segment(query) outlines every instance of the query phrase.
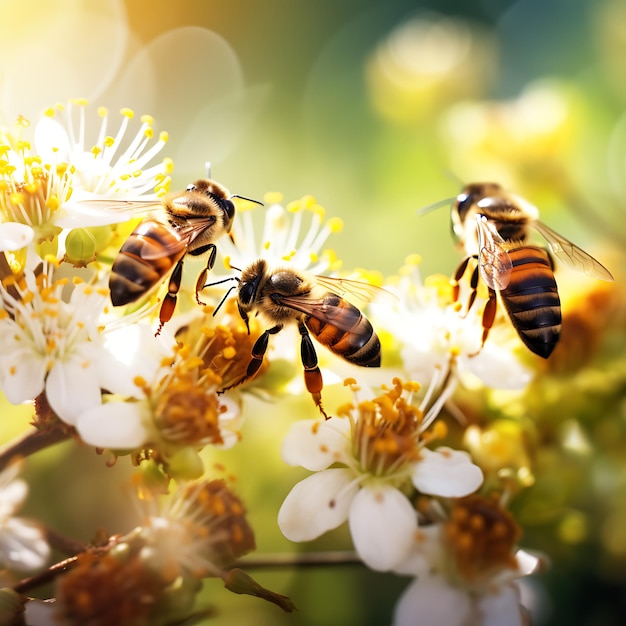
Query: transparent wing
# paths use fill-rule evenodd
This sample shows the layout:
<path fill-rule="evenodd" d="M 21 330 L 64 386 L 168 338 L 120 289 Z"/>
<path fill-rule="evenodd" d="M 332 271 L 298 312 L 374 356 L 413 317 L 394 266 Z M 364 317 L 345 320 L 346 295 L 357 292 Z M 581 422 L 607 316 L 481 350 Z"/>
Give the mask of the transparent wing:
<path fill-rule="evenodd" d="M 589 254 L 564 237 L 541 222 L 537 221 L 533 225 L 536 230 L 545 238 L 555 256 L 573 269 L 602 280 L 613 281 L 614 279 L 611 273 L 598 261 Z"/>
<path fill-rule="evenodd" d="M 339 305 L 333 305 L 328 303 L 327 296 L 313 297 L 309 295 L 294 296 L 280 296 L 280 304 L 310 316 L 320 321 L 344 331 L 350 331 L 354 332 L 355 325 L 361 316 L 360 310 L 346 301 L 342 301 Z"/>
<path fill-rule="evenodd" d="M 479 263 L 480 273 L 484 281 L 491 289 L 498 290 L 505 289 L 509 283 L 512 267 L 512 263 L 508 253 L 505 247 L 505 242 L 499 234 L 493 224 L 483 215 L 476 215 L 479 250 Z"/>
<path fill-rule="evenodd" d="M 135 215 L 149 214 L 156 209 L 160 209 L 162 205 L 160 199 L 144 200 L 130 200 L 94 198 L 90 199 L 80 200 L 75 203 L 78 208 L 89 211 L 116 212 L 124 213 L 131 212 Z"/>
<path fill-rule="evenodd" d="M 146 260 L 154 260 L 162 258 L 175 256 L 184 250 L 216 220 L 213 216 L 203 218 L 194 218 L 193 222 L 189 220 L 182 228 L 172 228 L 156 219 L 146 218 L 136 227 L 131 235 L 137 238 L 141 238 L 144 243 L 140 257 Z M 155 240 L 155 235 L 162 245 L 154 245 L 148 240 Z"/>
<path fill-rule="evenodd" d="M 362 281 L 336 277 L 320 276 L 316 276 L 315 279 L 318 285 L 342 297 L 346 297 L 360 300 L 363 303 L 368 303 L 379 299 L 397 301 L 397 296 L 382 288 Z"/>

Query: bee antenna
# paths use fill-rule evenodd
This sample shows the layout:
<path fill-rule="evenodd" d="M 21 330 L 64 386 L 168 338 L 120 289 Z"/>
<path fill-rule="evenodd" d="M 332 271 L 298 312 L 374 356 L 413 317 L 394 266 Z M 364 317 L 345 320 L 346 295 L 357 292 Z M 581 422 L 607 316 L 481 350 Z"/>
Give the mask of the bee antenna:
<path fill-rule="evenodd" d="M 431 211 L 439 208 L 443 206 L 451 204 L 456 198 L 454 197 L 450 197 L 425 206 L 419 209 L 417 212 L 418 215 L 423 215 Z"/>
<path fill-rule="evenodd" d="M 262 202 L 246 197 L 236 194 L 235 194 L 230 197 L 232 198 L 238 198 L 257 204 L 261 206 L 264 206 Z"/>
<path fill-rule="evenodd" d="M 213 310 L 212 316 L 215 316 L 227 299 L 229 295 L 237 286 L 238 285 L 232 285 L 226 292 L 214 311 Z M 238 281 L 239 279 L 235 277 L 232 278 L 228 280 L 236 280 Z M 221 282 L 226 282 L 224 281 L 218 281 Z M 219 283 L 215 283 L 213 284 L 217 284 Z"/>
<path fill-rule="evenodd" d="M 446 177 L 451 180 L 457 183 L 461 187 L 465 187 L 467 184 L 458 176 L 453 172 L 450 170 L 445 170 Z"/>

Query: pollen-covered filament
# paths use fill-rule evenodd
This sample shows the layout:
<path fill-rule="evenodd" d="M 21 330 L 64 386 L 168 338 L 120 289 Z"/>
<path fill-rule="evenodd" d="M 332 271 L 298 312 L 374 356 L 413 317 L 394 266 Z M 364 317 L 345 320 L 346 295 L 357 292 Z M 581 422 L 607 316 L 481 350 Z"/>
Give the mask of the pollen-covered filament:
<path fill-rule="evenodd" d="M 520 536 L 520 530 L 512 515 L 500 506 L 499 502 L 494 498 L 488 498 L 475 494 L 458 500 L 452 510 L 442 538 L 445 544 L 444 552 L 447 556 L 450 577 L 465 587 L 480 587 L 504 570 L 516 570 L 515 545 Z"/>
<path fill-rule="evenodd" d="M 399 484 L 408 478 L 413 463 L 420 459 L 420 451 L 423 445 L 423 414 L 421 409 L 411 404 L 410 399 L 413 392 L 418 390 L 419 386 L 415 383 L 404 383 L 394 378 L 394 387 L 374 399 L 358 403 L 355 407 L 344 410 L 351 420 L 353 434 L 352 438 L 353 446 L 352 455 L 361 470 L 374 477 L 385 477 L 387 481 L 396 474 Z"/>

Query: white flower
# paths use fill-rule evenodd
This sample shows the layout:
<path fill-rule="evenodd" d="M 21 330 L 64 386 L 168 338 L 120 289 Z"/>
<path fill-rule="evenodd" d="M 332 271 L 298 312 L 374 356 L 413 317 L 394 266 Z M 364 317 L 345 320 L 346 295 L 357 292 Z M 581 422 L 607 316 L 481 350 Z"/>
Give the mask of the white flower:
<path fill-rule="evenodd" d="M 131 109 L 123 108 L 120 112 L 121 121 L 116 129 L 110 129 L 111 120 L 107 108 L 99 107 L 96 112 L 100 119 L 100 126 L 91 144 L 86 136 L 90 135 L 85 119 L 87 100 L 71 100 L 66 106 L 61 105 L 48 109 L 35 128 L 35 145 L 38 153 L 44 161 L 55 165 L 61 163 L 69 167 L 72 173 L 72 195 L 62 206 L 65 214 L 56 221 L 61 227 L 96 226 L 124 221 L 132 218 L 132 210 L 106 210 L 106 206 L 96 205 L 83 201 L 103 199 L 137 199 L 158 201 L 157 193 L 166 189 L 169 183 L 168 175 L 172 166 L 168 158 L 154 165 L 155 158 L 165 145 L 169 136 L 164 131 L 154 140 L 153 119 L 148 115 L 141 116 L 139 127 L 131 131 L 131 125 L 135 115 Z M 78 107 L 79 119 L 75 121 L 73 113 Z M 57 120 L 62 115 L 63 122 Z"/>
<path fill-rule="evenodd" d="M 28 489 L 25 482 L 16 478 L 21 466 L 19 463 L 13 463 L 0 473 L 0 567 L 5 567 L 15 570 L 33 570 L 42 567 L 49 557 L 50 549 L 39 526 L 35 523 L 25 519 L 14 516 L 25 500 Z"/>
<path fill-rule="evenodd" d="M 427 441 L 424 432 L 433 419 L 432 415 L 423 416 L 421 410 L 409 404 L 403 394 L 404 390 L 414 391 L 415 385 L 402 386 L 396 379 L 393 389 L 373 400 L 359 403 L 356 416 L 350 409 L 344 417 L 334 417 L 322 422 L 310 420 L 295 423 L 284 441 L 282 451 L 284 460 L 291 465 L 300 465 L 316 473 L 297 484 L 288 495 L 279 511 L 278 522 L 283 534 L 292 541 L 306 541 L 314 539 L 348 520 L 355 549 L 366 564 L 375 570 L 389 570 L 403 560 L 413 544 L 417 530 L 417 514 L 405 493 L 408 488 L 414 488 L 425 494 L 446 497 L 459 497 L 473 492 L 482 482 L 482 473 L 466 453 L 443 448 L 432 451 L 424 447 Z"/>
<path fill-rule="evenodd" d="M 77 419 L 76 428 L 85 442 L 98 447 L 121 450 L 137 449 L 149 443 L 167 457 L 188 446 L 196 449 L 209 444 L 224 447 L 232 446 L 238 440 L 241 421 L 240 407 L 233 400 L 219 400 L 217 394 L 221 382 L 218 375 L 206 368 L 202 359 L 182 343 L 175 347 L 173 340 L 156 341 L 148 326 L 136 326 L 134 336 L 128 337 L 129 343 L 123 338 L 114 350 L 134 353 L 132 369 L 137 373 L 133 376 L 134 388 L 130 393 L 109 398 L 103 404 L 84 411 Z"/>
<path fill-rule="evenodd" d="M 199 578 L 222 575 L 222 569 L 255 547 L 254 534 L 246 519 L 246 512 L 242 501 L 230 490 L 225 481 L 219 479 L 189 482 L 177 488 L 158 513 L 150 515 L 144 524 L 131 535 L 139 534 L 144 542 L 154 547 L 156 564 L 162 560 L 162 568 L 180 567 L 181 573 Z"/>
<path fill-rule="evenodd" d="M 422 529 L 406 561 L 395 568 L 398 573 L 415 575 L 416 579 L 405 590 L 396 607 L 393 626 L 522 626 L 526 624 L 524 608 L 521 604 L 519 591 L 514 580 L 539 570 L 542 560 L 514 547 L 520 533 L 512 517 L 493 500 L 474 495 L 458 501 L 452 509 L 448 520 Z"/>
<path fill-rule="evenodd" d="M 44 391 L 51 408 L 67 424 L 74 425 L 78 416 L 85 410 L 101 403 L 101 388 L 116 392 L 128 389 L 127 370 L 104 349 L 101 319 L 108 297 L 108 289 L 76 281 L 71 287 L 67 279 L 53 280 L 52 268 L 46 265 L 38 276 L 26 271 L 24 283 L 0 284 L 0 300 L 3 306 L 0 317 L 0 342 L 3 348 L 0 358 L 0 386 L 11 403 L 16 404 L 34 400 Z M 65 287 L 72 289 L 68 299 L 64 292 Z"/>
<path fill-rule="evenodd" d="M 417 266 L 420 261 L 411 256 L 401 271 L 402 275 L 396 287 L 386 287 L 399 295 L 395 310 L 388 310 L 377 320 L 375 309 L 371 318 L 375 327 L 391 332 L 400 344 L 400 354 L 405 372 L 411 379 L 428 382 L 441 371 L 450 372 L 450 383 L 453 387 L 459 381 L 471 383 L 472 378 L 478 377 L 482 383 L 492 388 L 509 389 L 523 389 L 530 381 L 533 374 L 516 358 L 515 349 L 519 344 L 514 333 L 508 328 L 494 327 L 485 345 L 481 347 L 482 335 L 482 308 L 477 301 L 469 311 L 462 311 L 460 305 L 452 300 L 450 282 L 445 276 L 430 277 L 426 285 L 422 283 Z"/>
<path fill-rule="evenodd" d="M 343 222 L 338 218 L 325 219 L 325 209 L 319 205 L 312 196 L 305 196 L 301 200 L 288 204 L 286 208 L 280 203 L 282 198 L 279 194 L 268 194 L 266 200 L 270 205 L 265 209 L 253 204 L 253 208 L 240 210 L 233 226 L 232 233 L 233 242 L 225 237 L 220 243 L 219 249 L 228 264 L 241 269 L 260 258 L 264 258 L 272 265 L 285 265 L 317 274 L 337 268 L 338 263 L 333 251 L 322 248 L 330 235 L 341 230 Z M 254 215 L 264 210 L 263 225 L 260 240 L 255 232 Z"/>

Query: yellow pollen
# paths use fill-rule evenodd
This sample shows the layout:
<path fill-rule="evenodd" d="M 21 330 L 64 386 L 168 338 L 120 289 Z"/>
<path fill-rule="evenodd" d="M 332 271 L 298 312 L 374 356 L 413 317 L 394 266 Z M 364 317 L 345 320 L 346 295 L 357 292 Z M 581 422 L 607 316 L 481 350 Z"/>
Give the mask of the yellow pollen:
<path fill-rule="evenodd" d="M 154 119 L 151 115 L 145 114 L 140 117 L 141 122 L 147 124 L 151 125 L 154 123 Z"/>
<path fill-rule="evenodd" d="M 264 203 L 269 205 L 276 204 L 280 204 L 283 200 L 284 197 L 282 193 L 278 192 L 269 192 L 264 195 Z"/>
<path fill-rule="evenodd" d="M 330 219 L 326 222 L 326 226 L 330 229 L 331 233 L 340 233 L 343 228 L 344 224 L 343 220 L 337 217 L 335 217 Z"/>
<path fill-rule="evenodd" d="M 106 107 L 100 106 L 97 110 L 97 114 L 102 118 L 103 118 L 107 117 L 108 113 L 108 109 Z"/>
<path fill-rule="evenodd" d="M 461 348 L 458 346 L 451 346 L 449 351 L 451 356 L 454 358 L 459 357 L 461 353 Z"/>
<path fill-rule="evenodd" d="M 416 253 L 412 254 L 408 255 L 405 260 L 405 265 L 413 266 L 417 266 L 421 264 L 422 260 L 422 256 Z"/>
<path fill-rule="evenodd" d="M 230 346 L 227 346 L 222 352 L 222 354 L 224 358 L 229 360 L 234 358 L 236 355 L 236 351 L 234 347 Z"/>
<path fill-rule="evenodd" d="M 11 366 L 9 370 L 10 375 L 15 375 L 16 373 L 16 368 L 15 366 Z"/>
<path fill-rule="evenodd" d="M 153 138 L 154 134 L 154 131 L 152 127 L 149 127 L 144 130 L 144 136 L 148 138 L 149 139 Z"/>
<path fill-rule="evenodd" d="M 267 241 L 263 243 L 263 247 L 267 250 L 270 248 L 270 243 L 271 242 Z"/>
<path fill-rule="evenodd" d="M 96 157 L 100 154 L 101 154 L 102 150 L 101 148 L 97 146 L 93 146 L 91 149 L 91 153 Z"/>
<path fill-rule="evenodd" d="M 30 122 L 28 119 L 21 115 L 19 115 L 16 121 L 17 125 L 23 128 L 26 128 L 30 126 Z"/>
<path fill-rule="evenodd" d="M 105 147 L 111 147 L 114 145 L 115 141 L 114 137 L 108 136 L 104 139 L 103 143 Z"/>
<path fill-rule="evenodd" d="M 69 102 L 78 106 L 87 106 L 89 101 L 85 98 L 77 98 L 75 99 L 70 99 Z"/>
<path fill-rule="evenodd" d="M 167 131 L 161 131 L 159 135 L 159 139 L 160 141 L 165 143 L 168 142 L 169 138 L 169 135 Z"/>
<path fill-rule="evenodd" d="M 135 114 L 133 110 L 129 108 L 123 108 L 120 110 L 120 114 L 128 118 L 128 119 L 132 119 L 133 118 Z"/>
<path fill-rule="evenodd" d="M 146 386 L 146 382 L 144 378 L 141 376 L 135 376 L 133 379 L 133 383 L 138 387 L 142 388 Z"/>
<path fill-rule="evenodd" d="M 44 115 L 48 117 L 54 117 L 55 113 L 54 108 L 50 107 L 44 111 Z"/>
<path fill-rule="evenodd" d="M 316 253 L 312 252 L 311 252 L 309 256 L 312 263 L 314 263 L 318 261 L 319 257 Z"/>

